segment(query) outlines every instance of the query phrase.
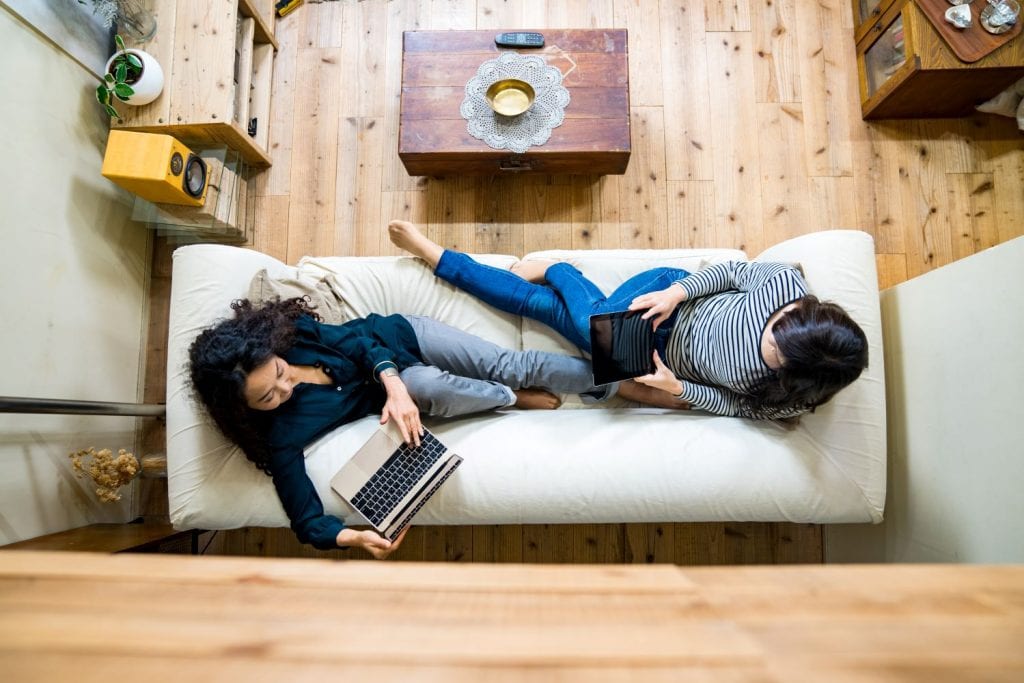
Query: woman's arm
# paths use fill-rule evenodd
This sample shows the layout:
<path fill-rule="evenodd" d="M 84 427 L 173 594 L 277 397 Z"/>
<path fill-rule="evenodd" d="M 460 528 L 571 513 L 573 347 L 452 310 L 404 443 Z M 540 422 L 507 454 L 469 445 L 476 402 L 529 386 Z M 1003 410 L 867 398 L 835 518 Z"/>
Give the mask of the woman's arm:
<path fill-rule="evenodd" d="M 273 463 L 271 467 L 273 482 L 283 507 L 291 523 L 291 527 L 300 541 L 322 550 L 334 549 L 338 547 L 336 540 L 344 528 L 343 522 L 337 517 L 325 514 L 322 503 L 305 469 L 304 455 L 300 448 L 283 453 L 275 453 Z"/>
<path fill-rule="evenodd" d="M 677 281 L 667 288 L 636 297 L 629 306 L 629 310 L 647 310 L 640 318 L 644 320 L 654 318 L 652 328 L 655 329 L 666 319 L 670 316 L 677 306 L 688 298 L 687 291 L 681 286 L 681 281 Z"/>
<path fill-rule="evenodd" d="M 723 388 L 682 381 L 664 364 L 655 351 L 654 360 L 656 368 L 655 373 L 636 378 L 636 382 L 668 392 L 680 402 L 689 404 L 693 408 L 721 415 L 757 419 L 781 419 L 803 414 L 806 410 L 795 408 L 770 408 L 757 411 L 753 411 L 745 407 L 742 395 Z"/>
<path fill-rule="evenodd" d="M 370 376 L 379 381 L 380 373 L 390 367 L 397 370 L 394 352 L 370 337 L 343 325 L 337 325 L 317 324 L 317 333 L 321 343 L 331 347 L 353 362 Z"/>
<path fill-rule="evenodd" d="M 385 389 L 387 397 L 381 416 L 380 424 L 386 424 L 389 419 L 394 419 L 402 435 L 403 441 L 418 448 L 423 431 L 419 409 L 408 392 L 396 369 L 392 367 L 381 371 L 378 376 Z"/>
<path fill-rule="evenodd" d="M 720 387 L 709 386 L 691 382 L 681 382 L 684 390 L 676 397 L 691 403 L 694 408 L 721 415 L 763 420 L 778 420 L 798 416 L 808 411 L 804 409 L 795 407 L 777 408 L 766 408 L 759 410 L 751 410 L 744 405 L 743 395 Z"/>
<path fill-rule="evenodd" d="M 388 541 L 372 530 L 357 531 L 346 527 L 340 519 L 332 515 L 325 514 L 322 503 L 305 469 L 304 454 L 301 450 L 276 456 L 272 469 L 274 485 L 293 529 L 300 542 L 311 544 L 322 551 L 352 546 L 363 548 L 377 559 L 384 559 L 398 548 L 405 532 L 393 542 Z"/>
<path fill-rule="evenodd" d="M 337 544 L 342 547 L 354 546 L 363 548 L 376 559 L 384 559 L 398 549 L 410 527 L 406 527 L 394 541 L 389 541 L 373 530 L 358 531 L 348 528 L 342 530 L 337 537 Z"/>
<path fill-rule="evenodd" d="M 806 287 L 798 270 L 786 264 L 736 261 L 730 261 L 711 266 L 698 272 L 691 274 L 674 284 L 684 289 L 690 299 L 732 290 L 743 292 L 750 292 L 762 287 L 781 286 L 788 289 L 795 287 L 800 291 L 796 296 L 788 295 L 784 297 L 789 301 L 806 293 Z M 784 281 L 773 283 L 777 279 Z"/>

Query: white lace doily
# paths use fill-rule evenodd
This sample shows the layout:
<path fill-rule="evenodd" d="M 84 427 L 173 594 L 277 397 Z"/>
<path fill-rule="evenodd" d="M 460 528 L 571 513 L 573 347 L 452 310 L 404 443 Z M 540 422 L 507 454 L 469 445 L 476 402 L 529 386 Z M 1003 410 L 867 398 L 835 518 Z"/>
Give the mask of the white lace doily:
<path fill-rule="evenodd" d="M 525 153 L 529 147 L 542 145 L 549 139 L 552 129 L 563 123 L 565 107 L 570 103 L 570 95 L 562 83 L 562 73 L 555 67 L 548 65 L 542 57 L 506 52 L 499 57 L 485 62 L 465 86 L 465 98 L 459 111 L 466 120 L 468 133 L 495 149 L 508 149 L 515 153 Z M 502 116 L 493 111 L 487 101 L 485 94 L 489 86 L 495 82 L 507 78 L 519 79 L 528 83 L 535 89 L 535 101 L 529 110 L 515 117 Z"/>

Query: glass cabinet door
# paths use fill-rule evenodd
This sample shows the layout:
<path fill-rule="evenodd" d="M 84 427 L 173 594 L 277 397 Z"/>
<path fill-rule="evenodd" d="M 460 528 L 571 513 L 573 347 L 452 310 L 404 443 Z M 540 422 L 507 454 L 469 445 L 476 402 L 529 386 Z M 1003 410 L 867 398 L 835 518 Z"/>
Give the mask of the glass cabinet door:
<path fill-rule="evenodd" d="M 904 42 L 904 31 L 902 14 L 900 14 L 864 55 L 865 72 L 867 84 L 867 93 L 869 97 L 875 93 L 887 79 L 901 67 L 906 62 L 906 52 Z"/>
<path fill-rule="evenodd" d="M 869 19 L 879 15 L 881 13 L 880 6 L 883 0 L 857 0 L 855 7 L 857 15 L 855 25 L 859 26 Z"/>

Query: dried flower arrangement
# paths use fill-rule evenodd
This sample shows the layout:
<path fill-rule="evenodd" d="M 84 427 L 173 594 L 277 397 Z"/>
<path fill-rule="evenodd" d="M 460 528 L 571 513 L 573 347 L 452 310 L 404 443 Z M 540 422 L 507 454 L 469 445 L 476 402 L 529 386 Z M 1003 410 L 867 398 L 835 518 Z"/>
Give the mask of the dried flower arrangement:
<path fill-rule="evenodd" d="M 132 39 L 142 42 L 149 40 L 155 31 L 156 25 L 154 17 L 142 0 L 91 0 L 94 14 L 98 16 L 103 26 L 108 29 L 118 26 L 119 30 L 129 35 Z M 79 5 L 87 5 L 86 0 L 78 0 Z"/>
<path fill-rule="evenodd" d="M 120 11 L 118 0 L 93 0 L 93 12 L 100 17 L 104 27 L 108 29 L 112 28 L 115 24 L 118 18 Z M 78 0 L 79 4 L 86 4 L 84 0 Z"/>
<path fill-rule="evenodd" d="M 109 448 L 97 451 L 92 447 L 68 454 L 77 477 L 90 476 L 96 487 L 96 494 L 102 502 L 115 502 L 122 499 L 118 489 L 131 481 L 139 471 L 139 462 L 133 454 L 121 448 L 115 458 Z"/>

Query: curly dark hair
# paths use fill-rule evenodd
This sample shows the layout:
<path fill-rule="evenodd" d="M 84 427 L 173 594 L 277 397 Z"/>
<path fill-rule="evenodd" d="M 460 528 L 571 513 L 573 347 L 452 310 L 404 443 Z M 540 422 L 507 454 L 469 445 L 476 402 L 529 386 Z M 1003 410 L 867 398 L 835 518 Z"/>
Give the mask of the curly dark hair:
<path fill-rule="evenodd" d="M 746 407 L 752 410 L 764 410 L 793 408 L 810 411 L 830 400 L 837 392 L 857 379 L 868 364 L 868 342 L 863 331 L 840 306 L 829 302 L 821 302 L 811 294 L 798 300 L 799 305 L 781 316 L 776 322 L 772 331 L 778 348 L 784 359 L 782 367 L 755 387 L 745 399 Z"/>
<path fill-rule="evenodd" d="M 226 319 L 203 331 L 189 347 L 189 370 L 191 383 L 195 393 L 223 434 L 240 446 L 249 460 L 265 473 L 270 474 L 270 452 L 267 439 L 271 417 L 264 411 L 253 410 L 246 405 L 243 392 L 248 374 L 274 356 L 282 356 L 294 344 L 295 322 L 304 314 L 320 320 L 306 297 L 267 302 L 255 307 L 247 298 L 231 302 L 235 317 Z"/>

